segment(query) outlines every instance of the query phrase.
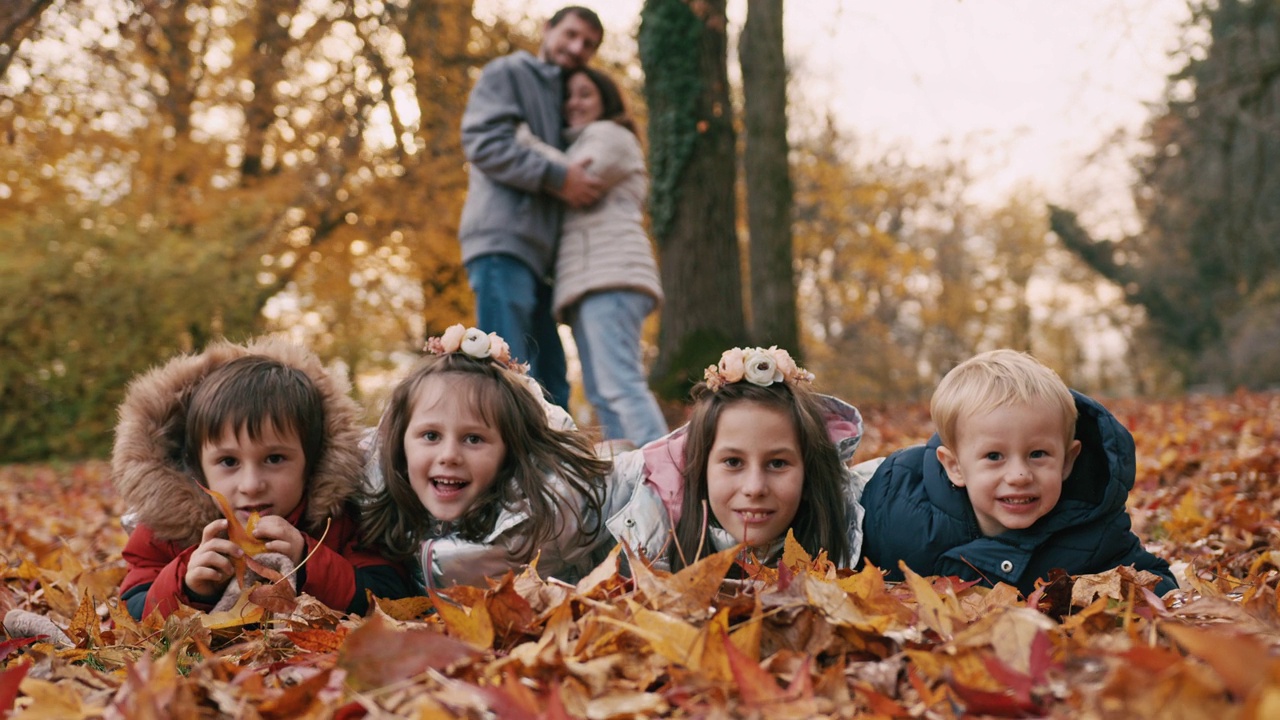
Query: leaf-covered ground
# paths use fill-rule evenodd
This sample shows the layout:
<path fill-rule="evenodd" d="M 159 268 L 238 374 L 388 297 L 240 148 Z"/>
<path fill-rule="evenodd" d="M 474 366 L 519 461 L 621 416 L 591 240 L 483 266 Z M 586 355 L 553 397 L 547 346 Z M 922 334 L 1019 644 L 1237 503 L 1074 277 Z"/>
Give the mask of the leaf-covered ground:
<path fill-rule="evenodd" d="M 123 611 L 115 591 L 124 571 L 119 553 L 125 539 L 105 464 L 0 468 L 0 551 L 4 558 L 0 611 L 21 608 L 45 616 L 69 636 L 74 648 L 28 639 L 0 640 L 0 712 L 23 718 L 140 717 L 728 717 L 926 717 L 990 716 L 1244 718 L 1280 717 L 1280 622 L 1276 591 L 1280 570 L 1280 394 L 1242 395 L 1161 402 L 1119 401 L 1109 405 L 1135 433 L 1140 473 L 1130 507 L 1139 533 L 1185 574 L 1184 589 L 1160 599 L 1124 572 L 1056 580 L 1029 599 L 1004 586 L 989 591 L 938 578 L 910 577 L 906 583 L 887 586 L 876 572 L 839 573 L 793 549 L 779 570 L 758 569 L 755 580 L 720 582 L 735 558 L 717 555 L 674 577 L 638 570 L 628 581 L 607 563 L 576 587 L 539 580 L 535 571 L 502 579 L 488 589 L 459 589 L 428 598 L 380 604 L 367 618 L 343 617 L 305 596 L 258 593 L 263 604 L 216 616 L 186 615 L 136 624 Z M 869 431 L 858 456 L 869 459 L 929 434 L 925 408 L 864 408 Z"/>

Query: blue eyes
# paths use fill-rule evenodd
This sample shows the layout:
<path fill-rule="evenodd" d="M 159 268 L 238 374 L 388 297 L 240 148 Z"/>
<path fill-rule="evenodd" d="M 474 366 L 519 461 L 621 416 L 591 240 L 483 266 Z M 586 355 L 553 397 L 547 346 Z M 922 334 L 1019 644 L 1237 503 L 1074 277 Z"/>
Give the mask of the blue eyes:
<path fill-rule="evenodd" d="M 982 459 L 992 462 L 998 462 L 1004 458 L 1003 454 L 995 451 L 986 453 Z M 1051 453 L 1044 450 L 1036 450 L 1029 453 L 1028 457 L 1035 459 L 1039 459 L 1051 457 Z"/>

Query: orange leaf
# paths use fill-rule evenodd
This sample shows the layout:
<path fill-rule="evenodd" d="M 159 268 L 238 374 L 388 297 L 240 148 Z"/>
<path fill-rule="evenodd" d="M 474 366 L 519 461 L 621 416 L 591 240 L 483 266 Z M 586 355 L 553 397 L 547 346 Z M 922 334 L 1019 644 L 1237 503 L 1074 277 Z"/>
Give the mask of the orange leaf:
<path fill-rule="evenodd" d="M 301 716 L 316 705 L 320 698 L 320 693 L 330 686 L 332 669 L 326 669 L 294 685 L 286 687 L 282 693 L 263 702 L 257 709 L 263 716 L 289 718 Z"/>
<path fill-rule="evenodd" d="M 405 621 L 417 619 L 427 614 L 434 607 L 429 597 L 421 596 L 415 596 L 399 599 L 387 599 L 374 596 L 374 602 L 379 609 L 392 618 L 399 621 Z"/>
<path fill-rule="evenodd" d="M 1214 669 L 1227 687 L 1240 698 L 1248 697 L 1250 693 L 1264 685 L 1278 662 L 1271 658 L 1267 646 L 1253 637 L 1236 633 L 1219 632 L 1188 626 L 1167 624 L 1161 629 L 1189 653 L 1202 659 Z"/>
<path fill-rule="evenodd" d="M 66 633 L 76 641 L 79 646 L 84 647 L 82 638 L 88 638 L 88 647 L 99 647 L 103 645 L 100 629 L 100 620 L 97 614 L 93 598 L 86 592 L 83 596 L 80 604 Z"/>
<path fill-rule="evenodd" d="M 248 555 L 255 555 L 266 551 L 266 544 L 251 535 L 259 517 L 257 512 L 252 513 L 248 518 L 247 527 L 241 525 L 228 501 L 221 493 L 201 486 L 202 489 L 214 499 L 228 522 L 228 538 L 243 550 Z"/>
<path fill-rule="evenodd" d="M 796 540 L 794 536 L 793 530 L 789 528 L 784 541 L 784 549 L 781 564 L 793 570 L 798 570 L 802 568 L 809 568 L 813 563 L 813 559 Z"/>
<path fill-rule="evenodd" d="M 243 550 L 246 555 L 255 555 L 266 551 L 265 544 L 253 537 L 251 533 L 253 528 L 256 524 L 258 516 L 256 512 L 251 514 L 248 520 L 248 530 L 241 525 L 227 499 L 220 493 L 203 486 L 199 487 L 214 499 L 228 523 L 228 538 Z M 243 558 L 231 558 L 237 581 L 243 589 L 246 569 L 246 564 Z"/>
<path fill-rule="evenodd" d="M 771 674 L 766 671 L 756 662 L 747 656 L 731 641 L 727 635 L 721 634 L 721 640 L 732 672 L 744 702 L 749 705 L 757 705 L 778 702 L 785 698 L 785 692 L 777 683 Z"/>
<path fill-rule="evenodd" d="M 347 633 L 320 629 L 305 629 L 296 631 L 284 631 L 282 634 L 293 642 L 296 647 L 303 650 L 320 653 L 337 652 L 341 647 Z"/>

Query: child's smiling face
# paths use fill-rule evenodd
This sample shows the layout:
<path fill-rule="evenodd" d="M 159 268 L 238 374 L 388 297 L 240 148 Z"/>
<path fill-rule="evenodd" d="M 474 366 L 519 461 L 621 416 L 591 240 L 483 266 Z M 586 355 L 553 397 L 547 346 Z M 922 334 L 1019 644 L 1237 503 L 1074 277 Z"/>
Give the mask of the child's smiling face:
<path fill-rule="evenodd" d="M 470 394 L 446 374 L 427 377 L 420 385 L 404 438 L 404 447 L 410 485 L 421 502 L 434 518 L 444 521 L 453 521 L 462 517 L 493 484 L 505 459 L 506 445 L 498 429 L 488 423 L 469 401 Z"/>
<path fill-rule="evenodd" d="M 1067 443 L 1059 415 L 1021 402 L 963 418 L 957 429 L 954 448 L 940 447 L 937 454 L 952 483 L 966 489 L 983 535 L 991 537 L 1012 529 L 1029 527 L 1055 507 L 1060 498 L 1063 482 L 1070 473 L 1082 446 L 1077 439 Z"/>
<path fill-rule="evenodd" d="M 743 401 L 724 407 L 717 421 L 715 438 L 709 454 L 706 475 L 708 498 L 712 513 L 723 528 L 739 541 L 761 547 L 784 535 L 796 516 L 804 483 L 804 467 L 795 426 L 790 415 L 776 408 L 749 401 Z"/>
<path fill-rule="evenodd" d="M 250 438 L 248 430 L 243 428 L 238 432 L 230 426 L 224 428 L 222 434 L 205 442 L 200 453 L 201 469 L 209 489 L 222 494 L 232 506 L 238 519 L 244 522 L 250 514 L 288 516 L 301 503 L 305 490 L 306 459 L 298 436 L 292 429 L 282 432 L 278 431 L 271 422 L 267 421 L 262 425 L 259 439 Z"/>

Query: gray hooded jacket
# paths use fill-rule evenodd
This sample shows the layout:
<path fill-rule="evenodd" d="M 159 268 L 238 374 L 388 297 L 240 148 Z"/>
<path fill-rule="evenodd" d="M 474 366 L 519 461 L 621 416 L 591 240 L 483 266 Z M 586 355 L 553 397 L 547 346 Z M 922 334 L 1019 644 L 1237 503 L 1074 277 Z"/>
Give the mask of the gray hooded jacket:
<path fill-rule="evenodd" d="M 561 202 L 546 192 L 562 188 L 568 168 L 517 142 L 516 129 L 523 121 L 540 140 L 561 149 L 563 86 L 560 67 L 542 61 L 526 51 L 517 51 L 488 63 L 470 94 L 461 129 L 463 149 L 469 164 L 469 185 L 458 234 L 464 263 L 482 255 L 505 254 L 518 258 L 543 278 L 552 274 L 562 214 Z"/>

